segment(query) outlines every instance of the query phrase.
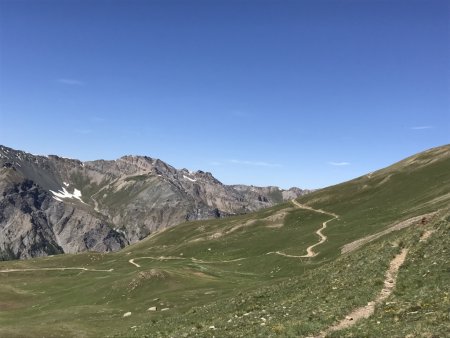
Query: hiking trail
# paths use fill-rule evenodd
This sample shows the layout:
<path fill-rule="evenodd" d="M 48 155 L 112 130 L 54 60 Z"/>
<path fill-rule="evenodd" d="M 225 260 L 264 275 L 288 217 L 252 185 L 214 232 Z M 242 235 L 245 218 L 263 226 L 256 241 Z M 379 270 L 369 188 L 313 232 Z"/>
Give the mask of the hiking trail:
<path fill-rule="evenodd" d="M 266 253 L 269 254 L 276 254 L 287 257 L 296 258 L 310 258 L 315 257 L 319 253 L 312 250 L 317 246 L 323 243 L 327 240 L 327 236 L 326 236 L 321 232 L 327 228 L 327 224 L 332 221 L 339 218 L 337 214 L 325 211 L 321 209 L 316 209 L 299 203 L 295 200 L 290 200 L 297 208 L 304 209 L 332 216 L 332 218 L 322 223 L 322 227 L 315 232 L 320 238 L 319 242 L 315 243 L 316 244 L 311 245 L 306 249 L 307 253 L 306 255 L 294 255 L 286 254 L 279 251 Z"/>
<path fill-rule="evenodd" d="M 34 268 L 14 269 L 8 269 L 0 270 L 0 273 L 17 272 L 41 271 L 58 271 L 73 270 L 77 270 L 95 272 L 111 272 L 115 269 L 110 269 L 106 270 L 102 269 L 90 269 L 82 267 L 62 267 L 60 268 Z"/>
<path fill-rule="evenodd" d="M 366 306 L 360 307 L 354 310 L 338 323 L 330 327 L 326 330 L 320 333 L 319 337 L 325 337 L 332 332 L 341 330 L 356 324 L 359 320 L 370 317 L 374 312 L 375 306 L 381 303 L 389 297 L 395 288 L 399 269 L 404 262 L 408 252 L 408 249 L 404 249 L 398 254 L 392 260 L 388 269 L 385 274 L 384 285 L 382 289 L 373 301 L 370 301 Z"/>

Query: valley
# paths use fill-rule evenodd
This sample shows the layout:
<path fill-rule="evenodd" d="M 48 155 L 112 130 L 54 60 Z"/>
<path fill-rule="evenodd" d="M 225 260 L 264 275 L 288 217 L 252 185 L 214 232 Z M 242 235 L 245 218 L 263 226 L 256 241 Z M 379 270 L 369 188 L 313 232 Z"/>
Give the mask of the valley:
<path fill-rule="evenodd" d="M 386 168 L 341 184 L 323 189 L 253 212 L 220 219 L 188 221 L 156 232 L 144 239 L 115 252 L 105 253 L 88 252 L 0 262 L 0 336 L 15 337 L 59 337 L 63 336 L 84 337 L 231 337 L 268 336 L 306 337 L 327 336 L 334 337 L 377 336 L 381 334 L 394 337 L 415 336 L 445 336 L 450 321 L 448 316 L 450 278 L 448 257 L 450 222 L 450 146 L 446 145 L 413 156 Z"/>
<path fill-rule="evenodd" d="M 0 338 L 450 338 L 450 43 L 450 0 L 417 0 L 215 0 L 0 0 Z"/>
<path fill-rule="evenodd" d="M 261 187 L 238 185 L 224 185 L 209 173 L 201 171 L 178 170 L 162 161 L 145 156 L 124 156 L 116 160 L 102 160 L 83 162 L 54 155 L 40 156 L 0 146 L 0 193 L 3 197 L 0 201 L 0 246 L 0 259 L 19 259 L 43 256 L 59 253 L 74 253 L 86 251 L 109 252 L 116 251 L 165 228 L 187 221 L 228 217 L 251 212 L 295 198 L 309 192 L 298 188 L 286 190 L 271 186 Z"/>

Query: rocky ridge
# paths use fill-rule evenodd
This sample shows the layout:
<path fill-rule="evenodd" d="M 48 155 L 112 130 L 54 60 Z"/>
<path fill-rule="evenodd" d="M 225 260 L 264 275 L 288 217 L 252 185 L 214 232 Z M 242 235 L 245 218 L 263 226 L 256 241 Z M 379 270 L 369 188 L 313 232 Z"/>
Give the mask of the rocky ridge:
<path fill-rule="evenodd" d="M 186 169 L 179 170 L 158 159 L 142 156 L 124 156 L 116 160 L 100 160 L 83 162 L 54 155 L 40 156 L 0 146 L 0 259 L 25 258 L 60 253 L 72 253 L 90 250 L 104 252 L 117 250 L 127 245 L 138 241 L 155 231 L 186 221 L 221 217 L 258 210 L 299 196 L 307 192 L 297 188 L 283 190 L 276 187 L 257 187 L 241 185 L 229 186 L 223 184 L 207 172 L 199 171 L 193 172 Z"/>

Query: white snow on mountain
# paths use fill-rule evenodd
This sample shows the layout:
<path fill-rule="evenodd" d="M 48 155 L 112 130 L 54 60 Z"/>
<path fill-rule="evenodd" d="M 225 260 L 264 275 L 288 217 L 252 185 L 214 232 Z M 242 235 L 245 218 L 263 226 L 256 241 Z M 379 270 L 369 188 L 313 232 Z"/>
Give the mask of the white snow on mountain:
<path fill-rule="evenodd" d="M 196 182 L 198 180 L 189 177 L 185 175 L 183 175 L 183 178 L 188 180 L 192 182 Z"/>
<path fill-rule="evenodd" d="M 62 187 L 62 190 L 60 190 L 57 192 L 50 190 L 50 192 L 54 195 L 54 199 L 61 201 L 61 199 L 72 198 L 78 199 L 80 201 L 84 203 L 81 198 L 82 194 L 80 193 L 82 192 L 75 188 L 73 193 L 69 193 L 66 189 L 67 188 Z"/>

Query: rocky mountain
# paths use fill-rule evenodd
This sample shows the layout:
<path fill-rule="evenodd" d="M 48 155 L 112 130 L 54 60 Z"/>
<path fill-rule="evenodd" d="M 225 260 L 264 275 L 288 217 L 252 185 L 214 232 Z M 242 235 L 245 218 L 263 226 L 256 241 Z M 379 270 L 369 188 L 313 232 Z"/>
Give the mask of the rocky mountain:
<path fill-rule="evenodd" d="M 116 250 L 135 242 L 158 230 L 189 220 L 216 218 L 258 210 L 301 195 L 308 192 L 297 188 L 283 190 L 276 187 L 257 187 L 240 185 L 228 186 L 223 184 L 207 172 L 199 171 L 193 172 L 186 169 L 179 170 L 158 159 L 142 156 L 125 156 L 115 160 L 101 160 L 85 162 L 59 157 L 54 155 L 40 156 L 0 146 L 0 259 L 25 258 L 58 253 L 72 253 L 91 250 L 103 252 Z"/>
<path fill-rule="evenodd" d="M 243 194 L 263 202 L 281 203 L 281 202 L 294 199 L 309 192 L 313 192 L 310 190 L 303 190 L 299 188 L 294 187 L 287 190 L 283 190 L 275 186 L 264 187 L 260 187 L 243 185 L 232 185 L 231 187 Z"/>
<path fill-rule="evenodd" d="M 220 219 L 185 222 L 154 234 L 133 245 L 112 254 L 84 253 L 15 261 L 0 262 L 0 337 L 213 337 L 401 337 L 448 337 L 450 218 L 450 144 L 417 154 L 386 168 L 366 174 L 349 181 L 315 191 L 292 201 L 251 213 Z M 31 209 L 49 209 L 41 205 L 55 201 L 42 199 L 41 192 L 33 187 L 18 185 L 14 197 L 30 190 L 30 200 L 39 203 Z M 67 192 L 83 200 L 88 192 L 72 190 L 70 182 Z M 258 191 L 255 187 L 235 187 L 234 189 Z M 273 194 L 276 188 L 260 188 Z M 200 180 L 193 174 L 186 174 L 190 178 Z M 99 202 L 98 208 L 103 211 L 103 204 Z M 101 197 L 102 191 L 93 198 Z"/>

